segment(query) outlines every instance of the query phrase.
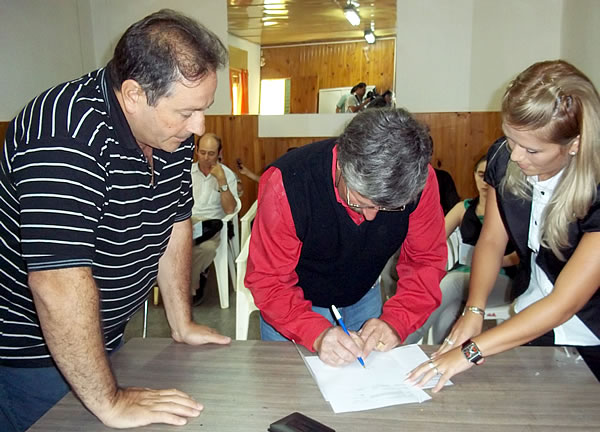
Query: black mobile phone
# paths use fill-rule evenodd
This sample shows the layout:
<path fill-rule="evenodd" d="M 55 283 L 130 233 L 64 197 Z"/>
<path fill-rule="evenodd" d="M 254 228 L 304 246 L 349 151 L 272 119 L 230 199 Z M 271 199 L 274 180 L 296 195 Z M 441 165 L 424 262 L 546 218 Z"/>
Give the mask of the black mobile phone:
<path fill-rule="evenodd" d="M 267 432 L 335 432 L 335 430 L 321 423 L 298 412 L 295 412 L 271 424 Z"/>

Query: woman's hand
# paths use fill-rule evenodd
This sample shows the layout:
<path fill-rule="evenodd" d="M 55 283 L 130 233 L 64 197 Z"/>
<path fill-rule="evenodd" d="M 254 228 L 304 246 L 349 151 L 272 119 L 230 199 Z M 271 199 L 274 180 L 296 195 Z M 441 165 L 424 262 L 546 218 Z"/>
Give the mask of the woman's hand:
<path fill-rule="evenodd" d="M 443 354 L 459 346 L 468 339 L 478 335 L 481 333 L 483 325 L 483 316 L 479 314 L 467 310 L 464 315 L 457 320 L 448 336 L 444 340 L 443 344 L 441 346 L 436 352 L 431 355 L 432 359 L 436 359 Z"/>
<path fill-rule="evenodd" d="M 419 387 L 423 387 L 428 382 L 437 375 L 440 376 L 437 384 L 431 392 L 436 393 L 440 391 L 448 380 L 455 375 L 472 367 L 474 364 L 469 362 L 464 355 L 459 347 L 440 355 L 436 358 L 423 363 L 409 373 L 406 380 L 408 382 Z"/>

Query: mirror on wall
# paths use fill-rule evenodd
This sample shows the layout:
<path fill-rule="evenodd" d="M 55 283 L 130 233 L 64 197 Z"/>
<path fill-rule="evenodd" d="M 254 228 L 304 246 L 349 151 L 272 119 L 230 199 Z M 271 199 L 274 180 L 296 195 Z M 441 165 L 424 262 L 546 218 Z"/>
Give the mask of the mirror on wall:
<path fill-rule="evenodd" d="M 228 0 L 228 26 L 230 55 L 230 79 L 233 109 L 235 114 L 260 114 L 260 105 L 272 107 L 276 105 L 284 113 L 304 113 L 335 112 L 335 105 L 325 101 L 333 100 L 335 95 L 347 93 L 350 88 L 361 81 L 374 87 L 379 94 L 394 89 L 396 15 L 396 0 L 346 1 L 342 0 Z M 270 97 L 261 88 L 275 88 L 285 100 L 274 103 L 261 100 Z M 349 18 L 355 14 L 360 18 L 352 25 Z M 281 85 L 273 83 L 281 79 Z"/>

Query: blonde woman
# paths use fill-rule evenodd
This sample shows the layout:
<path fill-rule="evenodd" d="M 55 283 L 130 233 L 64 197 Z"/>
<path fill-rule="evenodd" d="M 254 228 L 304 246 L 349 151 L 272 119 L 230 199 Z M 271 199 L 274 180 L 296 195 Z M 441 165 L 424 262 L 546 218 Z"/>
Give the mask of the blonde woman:
<path fill-rule="evenodd" d="M 447 380 L 477 364 L 483 363 L 485 358 L 523 344 L 576 346 L 595 376 L 600 379 L 600 206 L 598 187 L 600 180 L 600 98 L 596 89 L 585 75 L 569 63 L 559 60 L 536 63 L 524 71 L 510 84 L 503 98 L 502 108 L 504 137 L 496 142 L 488 153 L 488 164 L 485 180 L 490 184 L 483 228 L 475 249 L 468 297 L 463 315 L 456 323 L 446 341 L 428 362 L 422 364 L 410 373 L 407 379 L 421 386 L 436 374 L 442 376 L 433 391 L 438 392 Z M 529 264 L 529 282 L 521 285 L 521 294 L 515 301 L 516 315 L 498 326 L 482 333 L 483 314 L 489 294 L 501 265 L 505 248 L 509 238 L 515 244 L 522 264 Z"/>
<path fill-rule="evenodd" d="M 474 247 L 480 235 L 484 218 L 487 199 L 487 192 L 490 188 L 484 179 L 487 164 L 486 157 L 484 156 L 476 162 L 473 172 L 474 180 L 479 194 L 474 198 L 458 202 L 445 216 L 445 229 L 447 239 L 456 229 L 460 234 L 459 255 L 458 262 L 444 277 L 440 283 L 440 287 L 442 294 L 442 303 L 430 316 L 422 327 L 407 337 L 405 344 L 416 343 L 431 329 L 431 335 L 430 344 L 442 344 L 460 315 L 467 297 L 471 270 L 471 259 Z M 502 266 L 488 300 L 488 305 L 493 307 L 510 303 L 512 282 L 519 260 L 513 245 L 509 241 L 502 262 Z"/>

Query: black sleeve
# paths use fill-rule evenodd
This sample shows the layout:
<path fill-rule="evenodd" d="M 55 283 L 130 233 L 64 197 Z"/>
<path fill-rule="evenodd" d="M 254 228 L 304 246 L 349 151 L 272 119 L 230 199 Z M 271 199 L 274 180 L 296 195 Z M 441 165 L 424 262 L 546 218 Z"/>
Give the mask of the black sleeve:
<path fill-rule="evenodd" d="M 507 165 L 510 159 L 510 151 L 505 137 L 501 137 L 494 142 L 488 151 L 487 156 L 487 166 L 484 178 L 485 182 L 497 189 L 506 172 Z"/>

